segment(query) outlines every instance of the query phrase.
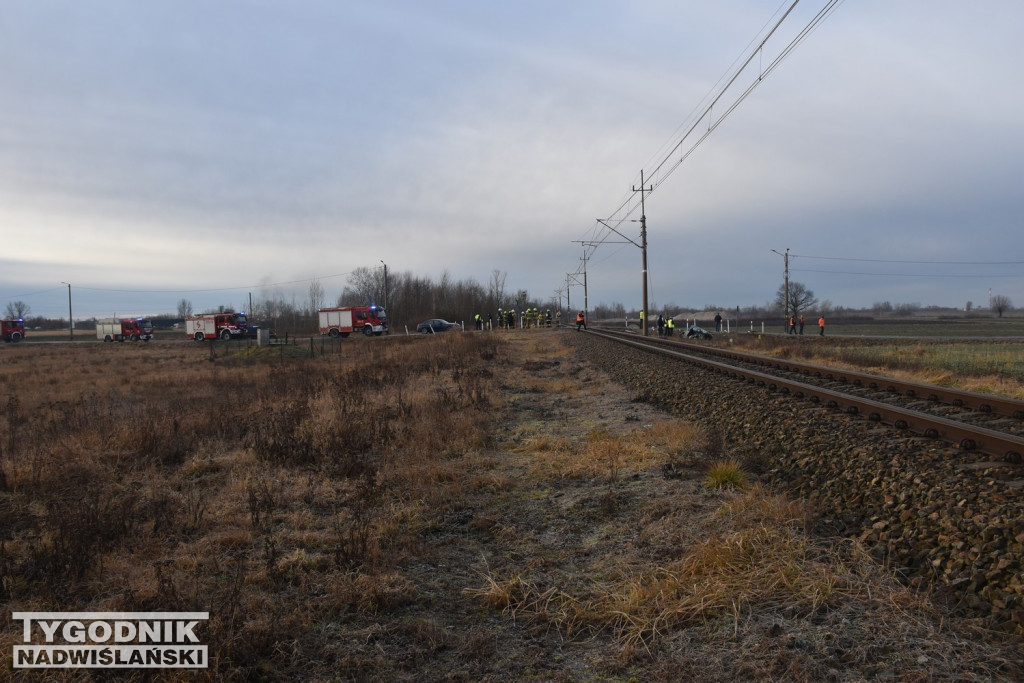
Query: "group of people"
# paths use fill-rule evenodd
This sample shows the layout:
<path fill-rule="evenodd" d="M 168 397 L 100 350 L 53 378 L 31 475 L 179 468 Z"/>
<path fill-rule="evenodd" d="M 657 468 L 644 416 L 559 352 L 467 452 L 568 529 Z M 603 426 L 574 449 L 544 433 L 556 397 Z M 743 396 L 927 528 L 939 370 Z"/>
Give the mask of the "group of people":
<path fill-rule="evenodd" d="M 548 327 L 561 324 L 561 311 L 556 311 L 553 316 L 550 309 L 542 311 L 535 307 L 526 309 L 518 314 L 519 321 L 524 329 L 532 327 Z M 498 327 L 504 329 L 517 329 L 517 313 L 513 310 L 504 310 L 499 307 L 497 316 Z M 658 336 L 670 337 L 674 335 L 675 324 L 673 318 L 658 315 L 656 326 Z M 788 333 L 804 335 L 805 316 L 790 315 L 789 320 Z M 474 319 L 476 330 L 493 329 L 494 325 L 492 315 L 488 314 L 486 324 L 481 314 L 475 314 Z M 576 317 L 577 330 L 587 328 L 584 312 L 580 310 Z M 825 319 L 822 314 L 818 319 L 819 335 L 825 336 Z M 722 331 L 722 316 L 718 313 L 715 317 L 715 330 Z M 642 310 L 639 317 L 642 325 L 644 315 Z"/>
<path fill-rule="evenodd" d="M 531 307 L 517 313 L 514 309 L 506 310 L 499 308 L 497 314 L 497 327 L 503 329 L 516 329 L 518 322 L 523 328 L 538 327 L 550 327 L 554 324 L 560 324 L 561 316 L 561 310 L 553 312 L 549 308 L 542 311 L 535 307 Z M 485 322 L 481 314 L 475 314 L 474 319 L 476 330 L 485 329 Z M 492 314 L 487 314 L 486 329 L 494 329 L 494 320 Z"/>
<path fill-rule="evenodd" d="M 670 337 L 673 336 L 675 327 L 674 319 L 671 316 L 666 318 L 661 315 L 659 315 L 656 322 L 658 336 Z"/>
<path fill-rule="evenodd" d="M 673 336 L 675 327 L 674 319 L 671 317 L 665 317 L 659 314 L 656 321 L 653 325 L 656 327 L 658 336 Z M 639 314 L 640 326 L 643 327 L 645 315 L 642 309 Z M 628 327 L 628 317 L 626 321 Z"/>
<path fill-rule="evenodd" d="M 792 314 L 789 318 L 789 326 L 788 333 L 804 335 L 805 318 L 802 314 L 798 317 Z M 819 336 L 824 336 L 825 332 L 825 319 L 823 315 L 818 318 Z M 798 327 L 800 331 L 796 331 Z"/>

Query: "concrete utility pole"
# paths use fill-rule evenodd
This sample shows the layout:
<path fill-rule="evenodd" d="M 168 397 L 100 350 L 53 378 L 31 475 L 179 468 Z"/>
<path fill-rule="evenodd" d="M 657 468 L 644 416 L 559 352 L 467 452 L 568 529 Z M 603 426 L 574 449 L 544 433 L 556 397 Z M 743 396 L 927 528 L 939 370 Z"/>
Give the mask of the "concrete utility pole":
<path fill-rule="evenodd" d="M 648 323 L 650 312 L 648 309 L 647 244 L 647 238 L 645 208 L 645 193 L 653 192 L 653 186 L 649 187 L 644 187 L 644 173 L 641 168 L 641 183 L 639 188 L 633 185 L 633 192 L 641 192 L 641 239 L 642 261 L 642 310 L 643 314 L 642 327 L 642 335 L 647 337 Z"/>
<path fill-rule="evenodd" d="M 584 290 L 584 310 L 587 320 L 589 320 L 589 307 L 587 277 L 587 262 L 589 258 L 587 254 L 586 248 L 596 246 L 601 243 L 585 241 L 573 241 L 581 244 L 583 247 L 583 255 L 580 260 L 583 262 L 582 271 L 583 280 L 581 284 L 576 277 L 580 272 L 579 268 L 575 273 L 567 275 L 567 290 L 570 279 L 583 286 Z M 599 222 L 618 234 L 621 234 L 599 219 Z M 567 311 L 572 307 L 567 306 Z"/>
<path fill-rule="evenodd" d="M 588 258 L 586 254 L 586 250 L 584 249 L 582 260 L 583 262 L 583 277 L 584 299 L 584 309 L 586 318 L 589 319 L 588 289 L 587 284 L 587 262 Z"/>
<path fill-rule="evenodd" d="M 62 282 L 62 284 L 66 284 L 68 288 L 68 295 L 69 317 L 69 337 L 72 342 L 73 340 L 73 325 L 72 308 L 71 287 L 71 283 Z"/>
<path fill-rule="evenodd" d="M 789 248 L 787 248 L 785 254 L 772 249 L 773 252 L 784 257 L 784 300 L 785 304 L 784 317 L 784 325 L 786 326 L 786 330 L 788 333 L 789 315 L 789 308 L 790 310 L 789 297 L 790 293 L 789 286 L 789 270 L 788 266 L 789 254 Z"/>
<path fill-rule="evenodd" d="M 383 306 L 385 311 L 389 310 L 388 309 L 387 299 L 388 291 L 387 265 L 381 260 L 383 266 L 384 288 Z"/>

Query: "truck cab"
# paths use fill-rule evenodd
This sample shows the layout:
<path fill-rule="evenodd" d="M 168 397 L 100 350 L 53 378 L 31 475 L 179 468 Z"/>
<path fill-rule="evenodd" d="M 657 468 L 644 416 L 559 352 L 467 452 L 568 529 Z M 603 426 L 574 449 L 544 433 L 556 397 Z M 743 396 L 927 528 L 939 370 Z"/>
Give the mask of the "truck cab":
<path fill-rule="evenodd" d="M 122 326 L 123 334 L 133 341 L 137 340 L 148 341 L 153 338 L 153 327 L 150 320 L 142 318 L 135 318 L 131 319 L 126 319 L 122 321 Z"/>
<path fill-rule="evenodd" d="M 0 320 L 0 334 L 5 342 L 10 343 L 17 343 L 25 337 L 24 319 L 20 319 Z"/>

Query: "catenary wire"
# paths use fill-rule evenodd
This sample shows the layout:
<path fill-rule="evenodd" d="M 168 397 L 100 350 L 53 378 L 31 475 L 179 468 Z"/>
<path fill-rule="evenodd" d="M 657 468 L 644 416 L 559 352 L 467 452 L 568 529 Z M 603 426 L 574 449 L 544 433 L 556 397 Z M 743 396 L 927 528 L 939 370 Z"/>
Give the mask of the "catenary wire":
<path fill-rule="evenodd" d="M 772 25 L 758 42 L 756 37 L 747 47 L 757 41 L 757 45 L 727 79 L 726 75 L 720 78 L 716 86 L 724 80 L 726 84 L 705 97 L 701 102 L 711 101 L 683 135 L 655 167 L 650 176 L 643 181 L 651 190 L 640 190 L 653 194 L 668 178 L 725 119 L 771 73 L 841 4 L 843 0 L 829 0 L 766 67 L 759 69 L 758 77 L 748 85 L 717 119 L 712 119 L 712 113 L 715 107 L 746 70 L 756 57 L 763 56 L 764 46 L 783 24 L 798 4 L 800 0 L 794 0 L 774 23 L 770 19 L 764 26 Z M 642 204 L 637 198 L 637 191 L 633 190 L 608 216 L 607 223 L 615 223 L 616 228 L 631 217 Z M 704 120 L 708 120 L 708 127 L 692 145 L 676 159 L 676 154 Z M 601 237 L 595 240 L 588 253 L 592 253 L 615 232 L 607 226 L 602 230 L 595 230 L 594 234 Z M 772 16 L 777 16 L 781 9 L 781 4 Z M 693 119 L 692 112 L 687 121 Z M 685 122 L 677 131 L 685 127 Z"/>

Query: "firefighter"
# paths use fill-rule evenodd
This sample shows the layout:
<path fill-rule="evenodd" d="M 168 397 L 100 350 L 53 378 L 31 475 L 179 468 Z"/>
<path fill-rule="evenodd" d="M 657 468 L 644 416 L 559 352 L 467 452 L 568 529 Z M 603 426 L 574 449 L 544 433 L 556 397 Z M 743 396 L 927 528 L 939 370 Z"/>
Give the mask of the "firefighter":
<path fill-rule="evenodd" d="M 672 317 L 668 317 L 666 321 L 666 336 L 669 337 L 673 336 L 674 326 L 674 321 Z"/>
<path fill-rule="evenodd" d="M 577 331 L 579 331 L 581 327 L 586 330 L 587 328 L 584 311 L 580 310 L 576 317 Z"/>
<path fill-rule="evenodd" d="M 483 320 L 481 315 L 478 312 L 474 317 L 475 329 L 479 331 L 482 330 Z"/>

